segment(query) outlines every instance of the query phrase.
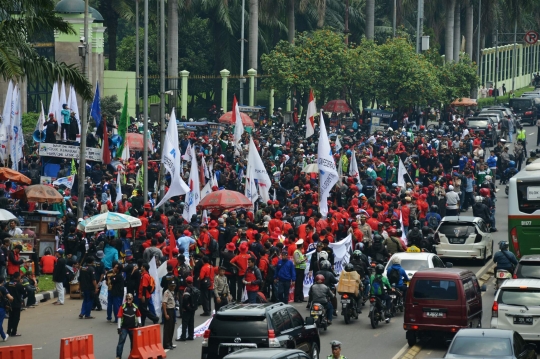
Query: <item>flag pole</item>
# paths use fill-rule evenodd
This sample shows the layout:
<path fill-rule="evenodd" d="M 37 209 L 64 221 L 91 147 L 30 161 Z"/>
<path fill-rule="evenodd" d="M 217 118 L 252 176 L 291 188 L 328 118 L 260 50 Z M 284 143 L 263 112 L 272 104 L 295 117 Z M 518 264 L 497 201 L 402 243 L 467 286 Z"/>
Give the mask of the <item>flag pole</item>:
<path fill-rule="evenodd" d="M 85 167 L 86 161 L 81 160 L 85 157 L 87 143 L 86 139 L 87 131 L 87 102 L 83 99 L 82 117 L 81 121 L 80 146 L 79 166 L 78 177 L 78 189 L 77 214 L 79 218 L 83 218 L 84 210 L 84 202 L 85 198 L 84 194 L 85 184 L 84 177 L 85 179 Z M 83 73 L 88 79 L 88 67 L 89 63 L 88 48 L 88 36 L 89 4 L 89 0 L 85 0 L 84 23 L 84 42 L 82 46 L 84 47 L 83 52 L 84 57 L 83 62 Z"/>

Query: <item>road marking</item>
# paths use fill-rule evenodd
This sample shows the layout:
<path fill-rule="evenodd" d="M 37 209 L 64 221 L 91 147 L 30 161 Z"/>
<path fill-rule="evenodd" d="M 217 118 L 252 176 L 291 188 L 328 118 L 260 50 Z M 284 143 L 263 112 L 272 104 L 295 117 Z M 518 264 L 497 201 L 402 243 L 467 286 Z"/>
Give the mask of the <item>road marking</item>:
<path fill-rule="evenodd" d="M 392 359 L 414 359 L 418 353 L 422 350 L 422 346 L 419 344 L 414 345 L 414 346 L 409 348 L 409 344 L 405 344 L 400 350 Z M 494 264 L 493 263 L 491 258 L 484 266 L 477 271 L 476 276 L 481 279 L 485 275 L 486 275 Z M 486 280 L 482 285 L 488 282 L 490 280 Z M 487 291 L 481 294 L 482 297 Z"/>

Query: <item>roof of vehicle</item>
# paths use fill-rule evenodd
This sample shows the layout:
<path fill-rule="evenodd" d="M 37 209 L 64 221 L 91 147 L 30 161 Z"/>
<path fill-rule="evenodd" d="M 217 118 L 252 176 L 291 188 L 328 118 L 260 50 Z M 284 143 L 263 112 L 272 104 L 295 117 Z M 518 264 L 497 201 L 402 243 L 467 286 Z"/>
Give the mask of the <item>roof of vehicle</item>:
<path fill-rule="evenodd" d="M 273 348 L 263 348 L 251 349 L 245 348 L 247 349 L 242 349 L 228 355 L 223 359 L 270 359 L 276 357 L 277 355 L 290 354 L 300 354 L 305 352 L 295 349 Z"/>
<path fill-rule="evenodd" d="M 483 116 L 481 115 L 477 115 L 479 116 L 469 117 L 465 120 L 469 121 L 474 120 L 478 121 L 479 120 L 484 121 L 488 119 L 490 119 L 491 118 L 487 115 Z"/>
<path fill-rule="evenodd" d="M 522 256 L 519 262 L 532 261 L 540 261 L 540 254 L 533 254 L 531 255 L 526 255 Z"/>
<path fill-rule="evenodd" d="M 458 331 L 455 337 L 460 337 L 464 336 L 469 337 L 489 337 L 504 338 L 508 338 L 512 339 L 514 331 L 512 330 L 495 329 L 473 328 L 465 328 Z"/>
<path fill-rule="evenodd" d="M 461 268 L 431 268 L 429 269 L 423 269 L 416 272 L 413 279 L 425 278 L 434 279 L 432 278 L 443 279 L 456 279 L 461 277 L 465 275 L 474 274 L 469 270 Z"/>
<path fill-rule="evenodd" d="M 522 287 L 528 287 L 537 289 L 540 288 L 540 279 L 532 279 L 525 278 L 521 279 L 513 279 L 504 281 L 500 288 L 502 289 L 507 288 L 517 288 L 526 289 Z"/>
<path fill-rule="evenodd" d="M 405 259 L 422 259 L 427 260 L 432 257 L 436 255 L 432 253 L 422 252 L 398 252 L 400 253 L 396 253 L 390 258 L 400 257 L 398 258 Z M 391 259 L 387 262 L 391 263 Z"/>
<path fill-rule="evenodd" d="M 446 216 L 442 218 L 441 222 L 453 222 L 457 223 L 478 222 L 482 219 L 480 217 L 466 216 Z"/>
<path fill-rule="evenodd" d="M 216 314 L 220 316 L 263 316 L 270 309 L 283 306 L 284 307 L 289 306 L 282 303 L 265 303 L 263 304 L 231 304 L 221 307 Z"/>

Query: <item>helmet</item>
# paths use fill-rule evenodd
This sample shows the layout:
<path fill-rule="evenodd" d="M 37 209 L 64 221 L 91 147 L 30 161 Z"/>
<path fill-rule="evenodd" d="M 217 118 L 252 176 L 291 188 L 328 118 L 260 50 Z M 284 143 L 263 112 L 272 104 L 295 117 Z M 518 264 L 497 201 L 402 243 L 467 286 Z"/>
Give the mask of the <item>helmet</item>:
<path fill-rule="evenodd" d="M 483 199 L 483 197 L 481 196 L 476 196 L 475 198 L 475 202 L 478 203 L 482 203 Z"/>
<path fill-rule="evenodd" d="M 360 250 L 355 250 L 352 255 L 353 258 L 355 259 L 359 259 L 361 257 L 362 253 Z"/>
<path fill-rule="evenodd" d="M 413 227 L 420 228 L 421 226 L 421 222 L 417 220 L 416 219 L 413 223 Z"/>
<path fill-rule="evenodd" d="M 321 251 L 319 254 L 319 258 L 322 259 L 327 260 L 328 258 L 328 252 L 324 251 Z"/>
<path fill-rule="evenodd" d="M 330 270 L 331 268 L 331 263 L 327 260 L 322 260 L 320 266 L 321 264 L 321 269 L 326 270 Z"/>
<path fill-rule="evenodd" d="M 391 236 L 395 237 L 397 233 L 396 229 L 392 227 L 388 230 L 388 235 Z"/>
<path fill-rule="evenodd" d="M 401 258 L 398 256 L 394 256 L 392 259 L 392 264 L 399 264 L 400 266 L 401 262 Z"/>
<path fill-rule="evenodd" d="M 375 268 L 376 275 L 377 274 L 382 275 L 384 271 L 384 266 L 381 264 L 377 264 Z"/>
<path fill-rule="evenodd" d="M 315 282 L 318 283 L 324 283 L 325 279 L 325 277 L 323 275 L 319 274 L 315 276 Z"/>
<path fill-rule="evenodd" d="M 485 177 L 485 181 L 491 181 L 492 180 L 492 176 L 488 175 L 486 176 Z"/>
<path fill-rule="evenodd" d="M 360 254 L 364 249 L 364 243 L 360 242 L 359 242 L 355 244 L 355 251 L 360 251 Z"/>
<path fill-rule="evenodd" d="M 431 212 L 438 213 L 438 206 L 436 205 L 432 205 L 430 208 Z"/>
<path fill-rule="evenodd" d="M 510 169 L 511 168 L 515 168 L 515 161 L 510 161 L 508 165 Z"/>
<path fill-rule="evenodd" d="M 352 272 L 354 271 L 354 267 L 351 263 L 347 263 L 349 264 L 346 264 L 344 269 L 345 269 L 346 272 Z"/>
<path fill-rule="evenodd" d="M 509 246 L 508 247 L 508 242 L 504 241 L 500 241 L 502 242 L 499 242 L 499 249 L 502 250 L 507 250 Z"/>
<path fill-rule="evenodd" d="M 382 243 L 383 241 L 383 236 L 379 234 L 375 234 L 373 237 L 373 242 L 376 243 Z"/>
<path fill-rule="evenodd" d="M 480 194 L 480 196 L 485 197 L 489 197 L 490 195 L 490 190 L 487 188 L 481 188 L 479 192 Z"/>

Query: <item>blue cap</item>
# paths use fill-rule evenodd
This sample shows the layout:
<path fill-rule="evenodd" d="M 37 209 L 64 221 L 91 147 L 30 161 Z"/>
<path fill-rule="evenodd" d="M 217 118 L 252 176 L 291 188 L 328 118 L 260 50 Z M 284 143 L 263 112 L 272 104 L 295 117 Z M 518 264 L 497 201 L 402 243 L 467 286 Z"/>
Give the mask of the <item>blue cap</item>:
<path fill-rule="evenodd" d="M 59 250 L 58 248 L 56 252 L 60 254 L 64 254 L 64 250 L 61 248 L 59 248 Z"/>

